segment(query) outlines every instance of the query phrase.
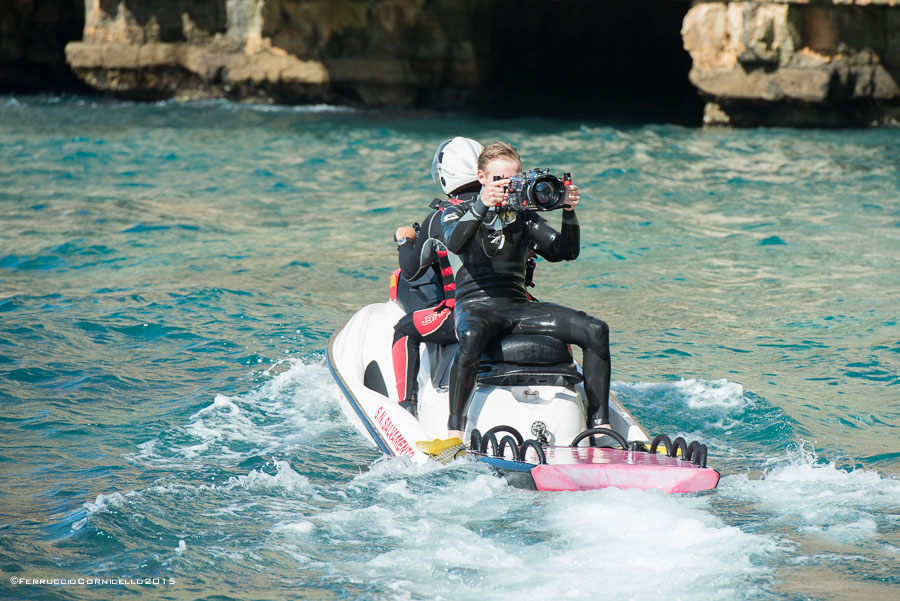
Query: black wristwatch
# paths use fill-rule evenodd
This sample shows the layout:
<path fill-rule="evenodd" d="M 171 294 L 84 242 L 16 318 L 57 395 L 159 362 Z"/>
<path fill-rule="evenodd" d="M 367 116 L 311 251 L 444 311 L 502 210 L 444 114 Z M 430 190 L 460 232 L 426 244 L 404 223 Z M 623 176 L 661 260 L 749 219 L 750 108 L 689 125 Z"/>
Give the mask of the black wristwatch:
<path fill-rule="evenodd" d="M 408 237 L 402 237 L 396 240 L 398 249 L 403 245 L 407 243 L 408 242 L 412 242 L 412 239 Z"/>

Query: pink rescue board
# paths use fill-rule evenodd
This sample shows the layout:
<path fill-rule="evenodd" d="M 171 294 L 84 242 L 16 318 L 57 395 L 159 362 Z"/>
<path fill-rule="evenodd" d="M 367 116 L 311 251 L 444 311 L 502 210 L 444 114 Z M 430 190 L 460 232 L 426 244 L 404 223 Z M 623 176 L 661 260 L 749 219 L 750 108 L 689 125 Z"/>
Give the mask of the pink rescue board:
<path fill-rule="evenodd" d="M 650 489 L 658 489 L 671 493 L 685 493 L 716 488 L 719 478 L 719 473 L 710 468 L 702 468 L 685 461 L 661 454 L 592 447 L 548 447 L 544 449 L 547 463 L 536 466 L 530 471 L 538 490 L 559 491 L 589 490 L 608 487 Z"/>

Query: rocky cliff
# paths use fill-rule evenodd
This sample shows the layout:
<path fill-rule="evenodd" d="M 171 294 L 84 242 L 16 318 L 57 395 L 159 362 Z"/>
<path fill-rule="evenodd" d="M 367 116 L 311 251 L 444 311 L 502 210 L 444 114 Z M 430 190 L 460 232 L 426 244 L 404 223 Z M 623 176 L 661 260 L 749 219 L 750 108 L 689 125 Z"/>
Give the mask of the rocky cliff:
<path fill-rule="evenodd" d="M 94 89 L 130 98 L 224 98 L 292 103 L 322 102 L 367 105 L 497 107 L 517 102 L 532 113 L 574 105 L 600 118 L 643 106 L 647 119 L 669 119 L 674 104 L 698 116 L 705 100 L 704 120 L 707 124 L 833 126 L 896 123 L 900 112 L 900 0 L 768 0 L 755 2 L 715 0 L 415 0 L 5 0 L 0 7 L 0 87 L 19 87 L 30 78 L 38 88 L 72 73 Z M 67 39 L 76 39 L 65 47 L 66 70 L 61 49 Z"/>
<path fill-rule="evenodd" d="M 222 97 L 294 103 L 331 102 L 368 105 L 493 107 L 513 104 L 534 113 L 577 104 L 581 109 L 600 115 L 610 106 L 659 105 L 659 90 L 696 102 L 696 95 L 686 78 L 688 56 L 679 50 L 658 54 L 653 44 L 679 49 L 679 24 L 691 0 L 537 0 L 526 2 L 511 0 L 87 0 L 83 40 L 68 45 L 67 60 L 79 77 L 97 89 L 134 97 Z M 610 25 L 631 21 L 641 14 L 640 28 L 629 29 Z"/>
<path fill-rule="evenodd" d="M 897 125 L 900 114 L 900 0 L 839 0 L 819 2 L 800 0 L 781 0 L 768 2 L 697 2 L 684 18 L 682 32 L 685 47 L 693 61 L 689 78 L 707 100 L 703 122 L 709 124 L 760 125 L 846 126 L 889 123 Z"/>
<path fill-rule="evenodd" d="M 96 89 L 139 97 L 223 97 L 298 102 L 344 102 L 370 104 L 418 105 L 435 100 L 433 92 L 458 90 L 458 95 L 475 87 L 479 80 L 478 54 L 474 48 L 478 34 L 475 5 L 485 3 L 478 0 L 363 0 L 336 2 L 329 0 L 87 0 L 83 41 L 69 44 L 65 55 L 76 74 Z M 453 33 L 462 29 L 468 33 L 463 37 Z"/>

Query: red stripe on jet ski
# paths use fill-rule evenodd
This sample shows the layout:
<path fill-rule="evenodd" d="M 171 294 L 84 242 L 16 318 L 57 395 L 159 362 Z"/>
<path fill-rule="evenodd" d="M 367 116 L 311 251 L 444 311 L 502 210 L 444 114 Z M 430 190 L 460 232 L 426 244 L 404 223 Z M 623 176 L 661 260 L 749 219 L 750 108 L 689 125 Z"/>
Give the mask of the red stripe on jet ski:
<path fill-rule="evenodd" d="M 406 374 L 408 358 L 407 341 L 408 337 L 404 336 L 395 343 L 392 348 L 392 357 L 398 394 L 398 402 L 406 399 Z"/>

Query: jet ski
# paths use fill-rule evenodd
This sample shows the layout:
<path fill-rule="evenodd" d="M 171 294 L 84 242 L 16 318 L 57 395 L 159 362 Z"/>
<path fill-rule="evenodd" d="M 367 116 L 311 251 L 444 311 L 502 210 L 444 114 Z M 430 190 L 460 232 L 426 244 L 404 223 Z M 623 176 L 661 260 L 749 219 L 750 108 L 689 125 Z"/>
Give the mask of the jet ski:
<path fill-rule="evenodd" d="M 720 474 L 706 466 L 707 448 L 699 443 L 659 436 L 652 439 L 611 392 L 609 400 L 610 428 L 586 429 L 586 406 L 582 372 L 568 345 L 548 336 L 507 336 L 487 348 L 481 359 L 481 371 L 467 409 L 466 445 L 445 444 L 449 411 L 448 391 L 450 371 L 457 345 L 421 344 L 417 417 L 402 407 L 397 396 L 391 348 L 395 324 L 408 312 L 429 306 L 428 280 L 408 282 L 396 271 L 392 276 L 388 300 L 363 307 L 332 334 L 327 347 L 327 363 L 339 389 L 342 412 L 363 436 L 388 456 L 405 456 L 418 463 L 449 453 L 487 463 L 514 486 L 542 490 L 584 490 L 608 487 L 654 489 L 670 492 L 692 492 L 715 488 Z"/>

